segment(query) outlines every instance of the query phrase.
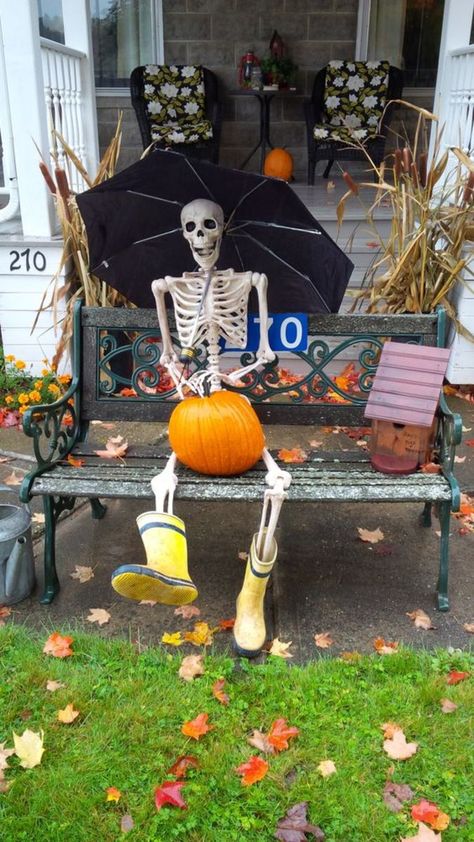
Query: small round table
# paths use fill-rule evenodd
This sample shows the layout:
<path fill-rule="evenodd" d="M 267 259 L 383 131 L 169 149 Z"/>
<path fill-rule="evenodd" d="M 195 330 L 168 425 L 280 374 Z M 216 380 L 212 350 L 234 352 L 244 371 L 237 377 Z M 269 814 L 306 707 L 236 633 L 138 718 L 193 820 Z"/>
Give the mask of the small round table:
<path fill-rule="evenodd" d="M 274 147 L 270 139 L 270 103 L 275 96 L 294 96 L 296 93 L 296 89 L 285 88 L 283 89 L 273 88 L 261 89 L 243 88 L 230 92 L 236 96 L 253 96 L 259 100 L 260 133 L 258 142 L 239 167 L 243 170 L 255 153 L 260 149 L 260 172 L 263 173 L 265 157 L 267 147 L 273 149 Z"/>

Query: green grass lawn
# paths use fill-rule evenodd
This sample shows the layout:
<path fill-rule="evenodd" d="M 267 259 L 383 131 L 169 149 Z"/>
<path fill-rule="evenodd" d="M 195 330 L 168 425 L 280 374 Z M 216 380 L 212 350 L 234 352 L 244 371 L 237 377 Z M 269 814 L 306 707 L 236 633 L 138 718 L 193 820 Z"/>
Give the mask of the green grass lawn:
<path fill-rule="evenodd" d="M 323 657 L 303 667 L 270 656 L 263 666 L 206 653 L 205 674 L 188 684 L 177 676 L 183 654 L 171 655 L 161 646 L 140 653 L 129 643 L 74 633 L 74 655 L 63 660 L 42 654 L 44 639 L 11 624 L 0 629 L 0 741 L 13 748 L 12 732 L 44 730 L 44 753 L 41 764 L 32 769 L 21 769 L 17 756 L 11 756 L 5 776 L 11 787 L 0 798 L 0 839 L 5 842 L 106 842 L 122 838 L 136 842 L 179 840 L 194 842 L 262 841 L 274 839 L 275 826 L 293 804 L 308 801 L 308 821 L 323 828 L 327 842 L 382 842 L 416 834 L 417 827 L 410 817 L 410 805 L 426 797 L 452 818 L 442 842 L 473 841 L 473 677 L 451 687 L 445 681 L 450 670 L 473 671 L 473 657 L 460 651 L 416 652 L 406 649 L 391 656 L 371 656 L 352 663 Z M 265 779 L 245 788 L 234 768 L 259 752 L 246 742 L 254 728 L 267 732 L 274 720 L 283 716 L 301 732 L 284 752 L 268 758 L 270 769 Z M 193 754 L 201 765 L 189 771 L 182 793 L 188 809 L 165 806 L 157 812 L 152 795 L 156 786 L 174 777 L 166 772 L 181 754 Z M 409 741 L 418 742 L 418 752 L 407 761 L 392 761 L 383 750 L 382 722 L 398 722 Z M 415 796 L 399 813 L 391 813 L 383 801 L 384 784 L 390 775 L 393 782 L 409 784 Z M 196 741 L 182 735 L 181 724 L 205 711 L 215 728 Z M 57 711 L 72 702 L 81 715 L 70 725 L 57 722 Z M 212 684 L 224 676 L 230 705 L 222 706 L 212 695 Z M 316 767 L 327 758 L 336 763 L 336 773 L 324 779 Z M 128 834 L 119 831 L 122 815 L 131 814 L 135 826 Z M 441 713 L 440 699 L 449 698 L 459 706 L 453 714 Z M 119 802 L 106 802 L 106 788 L 113 786 L 123 793 Z M 48 678 L 64 682 L 66 687 L 51 693 L 45 689 Z"/>

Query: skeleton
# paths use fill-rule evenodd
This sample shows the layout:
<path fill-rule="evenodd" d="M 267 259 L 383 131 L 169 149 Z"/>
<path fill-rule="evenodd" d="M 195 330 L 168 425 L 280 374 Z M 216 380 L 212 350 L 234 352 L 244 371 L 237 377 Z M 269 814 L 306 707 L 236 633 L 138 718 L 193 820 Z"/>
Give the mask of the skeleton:
<path fill-rule="evenodd" d="M 221 206 L 207 200 L 198 199 L 185 206 L 180 214 L 183 234 L 189 244 L 200 271 L 184 273 L 181 277 L 171 277 L 155 280 L 152 284 L 163 345 L 160 361 L 173 380 L 180 398 L 184 399 L 184 387 L 199 395 L 219 390 L 227 384 L 234 384 L 244 375 L 275 358 L 268 339 L 267 280 L 265 275 L 254 272 L 236 272 L 232 269 L 215 270 L 225 225 Z M 291 481 L 290 474 L 280 468 L 265 447 L 262 455 L 267 471 L 263 507 L 259 529 L 252 542 L 244 584 L 237 602 L 237 613 L 234 635 L 237 648 L 242 655 L 252 656 L 259 652 L 265 640 L 265 626 L 263 618 L 263 599 L 268 578 L 276 558 L 277 549 L 274 537 L 281 508 Z M 245 348 L 247 341 L 247 320 L 248 298 L 253 287 L 257 291 L 260 322 L 260 343 L 254 362 L 228 374 L 220 369 L 219 340 L 222 336 L 232 347 Z M 151 484 L 155 496 L 156 512 L 173 516 L 173 499 L 178 480 L 175 473 L 176 455 L 172 453 L 163 471 L 153 478 Z M 183 381 L 181 361 L 192 359 L 194 346 L 204 342 L 207 346 L 206 368 L 195 372 Z M 178 336 L 183 350 L 179 359 L 173 348 L 165 305 L 166 292 L 172 297 Z"/>

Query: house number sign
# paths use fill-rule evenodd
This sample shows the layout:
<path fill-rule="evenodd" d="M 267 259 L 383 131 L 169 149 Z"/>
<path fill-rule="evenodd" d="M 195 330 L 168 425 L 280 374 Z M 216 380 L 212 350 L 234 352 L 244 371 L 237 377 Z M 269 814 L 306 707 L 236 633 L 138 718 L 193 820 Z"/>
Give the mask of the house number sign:
<path fill-rule="evenodd" d="M 14 249 L 9 251 L 10 260 L 9 267 L 9 272 L 26 272 L 35 271 L 40 273 L 45 271 L 47 263 L 45 254 L 40 250 L 32 249 L 28 247 L 21 251 Z"/>

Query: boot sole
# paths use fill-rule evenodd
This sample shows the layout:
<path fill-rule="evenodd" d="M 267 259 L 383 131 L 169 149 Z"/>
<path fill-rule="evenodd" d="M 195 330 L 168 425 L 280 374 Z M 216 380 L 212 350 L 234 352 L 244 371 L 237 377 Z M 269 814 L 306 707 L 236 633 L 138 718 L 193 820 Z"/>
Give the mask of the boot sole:
<path fill-rule="evenodd" d="M 196 599 L 198 592 L 193 583 L 167 576 L 144 565 L 123 565 L 112 574 L 111 583 L 114 590 L 124 597 L 137 601 L 146 600 L 152 600 L 165 605 L 181 605 L 189 603 Z"/>
<path fill-rule="evenodd" d="M 257 657 L 262 652 L 264 643 L 262 647 L 256 650 L 250 650 L 240 647 L 234 639 L 233 642 L 233 650 L 238 656 L 243 657 L 250 659 Z"/>

